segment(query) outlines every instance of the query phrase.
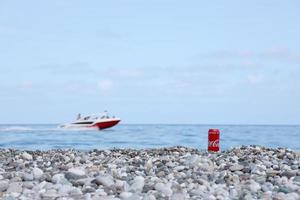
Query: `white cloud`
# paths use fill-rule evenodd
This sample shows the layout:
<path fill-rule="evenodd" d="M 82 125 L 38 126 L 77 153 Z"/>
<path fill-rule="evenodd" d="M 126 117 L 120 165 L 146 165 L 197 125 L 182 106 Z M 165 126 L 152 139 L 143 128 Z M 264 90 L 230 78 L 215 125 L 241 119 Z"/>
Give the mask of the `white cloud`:
<path fill-rule="evenodd" d="M 273 56 L 287 56 L 292 53 L 290 51 L 288 48 L 284 47 L 271 47 L 273 48 L 269 48 L 263 51 L 262 55 Z"/>
<path fill-rule="evenodd" d="M 92 86 L 91 84 L 84 81 L 70 81 L 63 83 L 63 84 L 65 91 L 70 92 L 74 92 L 79 93 L 77 92 L 82 92 L 86 94 L 91 93 L 93 92 L 93 88 L 90 86 Z"/>
<path fill-rule="evenodd" d="M 15 31 L 12 27 L 4 26 L 0 26 L 0 33 L 9 34 L 17 32 L 16 31 L 16 29 Z"/>
<path fill-rule="evenodd" d="M 31 81 L 27 80 L 29 81 L 24 81 L 20 83 L 19 88 L 21 91 L 29 91 L 33 89 L 33 85 L 32 81 Z"/>
<path fill-rule="evenodd" d="M 118 73 L 121 77 L 130 78 L 138 78 L 144 73 L 140 70 L 136 69 L 125 69 L 127 70 L 121 69 L 123 70 L 119 70 Z"/>
<path fill-rule="evenodd" d="M 35 69 L 41 70 L 45 70 L 46 72 L 50 72 L 55 74 L 56 75 L 61 75 L 63 76 L 70 75 L 70 76 L 87 74 L 90 75 L 95 73 L 95 70 L 91 67 L 89 63 L 85 62 L 72 62 L 74 63 L 66 64 L 60 64 L 54 63 L 44 64 L 33 68 L 33 70 L 37 70 Z"/>
<path fill-rule="evenodd" d="M 239 59 L 245 59 L 249 60 L 246 62 L 252 62 L 258 59 L 271 60 L 269 59 L 283 61 L 295 62 L 299 63 L 300 61 L 300 53 L 293 50 L 287 47 L 283 46 L 275 46 L 268 48 L 262 49 L 258 51 L 254 51 L 245 49 L 236 49 L 238 50 L 231 49 L 215 51 L 206 54 L 202 54 L 201 58 L 207 58 L 212 60 L 215 62 L 219 62 L 220 60 Z"/>
<path fill-rule="evenodd" d="M 240 65 L 241 67 L 250 68 L 257 67 L 258 65 L 256 62 L 248 60 L 241 62 Z"/>
<path fill-rule="evenodd" d="M 273 48 L 269 48 L 264 51 L 263 51 L 261 55 L 266 57 L 269 58 L 282 59 L 287 61 L 298 62 L 300 61 L 300 54 L 298 52 L 294 52 L 289 49 L 290 48 L 284 47 L 271 47 Z"/>
<path fill-rule="evenodd" d="M 255 55 L 255 53 L 254 52 L 250 50 L 237 49 L 235 50 L 223 50 L 212 52 L 206 55 L 207 56 L 205 57 L 218 59 L 223 58 L 242 58 L 251 57 Z"/>
<path fill-rule="evenodd" d="M 253 75 L 248 75 L 247 78 L 247 82 L 251 84 L 252 85 L 258 84 L 258 83 L 262 82 L 264 77 L 262 75 L 256 74 L 251 74 Z"/>
<path fill-rule="evenodd" d="M 113 84 L 114 85 L 112 80 L 106 79 L 104 80 L 100 80 L 98 83 L 98 88 L 102 91 L 106 92 L 111 90 L 113 88 Z"/>

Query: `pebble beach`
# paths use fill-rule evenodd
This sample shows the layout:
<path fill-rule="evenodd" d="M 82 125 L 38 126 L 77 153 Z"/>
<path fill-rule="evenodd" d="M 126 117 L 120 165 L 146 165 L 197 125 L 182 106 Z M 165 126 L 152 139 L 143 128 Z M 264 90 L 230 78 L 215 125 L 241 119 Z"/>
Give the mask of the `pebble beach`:
<path fill-rule="evenodd" d="M 300 199 L 300 157 L 298 153 L 282 148 L 268 148 L 260 146 L 243 146 L 216 153 L 211 153 L 192 148 L 180 147 L 136 150 L 128 149 L 94 150 L 89 151 L 69 150 L 27 151 L 8 149 L 0 149 L 0 198 L 6 200 L 22 199 L 27 200 L 41 199 L 54 200 L 70 200 L 74 199 L 97 200 L 129 199 L 134 200 L 141 199 L 145 200 L 166 199 L 178 200 L 185 199 L 206 199 L 210 200 L 221 199 L 250 199 L 295 200 Z"/>

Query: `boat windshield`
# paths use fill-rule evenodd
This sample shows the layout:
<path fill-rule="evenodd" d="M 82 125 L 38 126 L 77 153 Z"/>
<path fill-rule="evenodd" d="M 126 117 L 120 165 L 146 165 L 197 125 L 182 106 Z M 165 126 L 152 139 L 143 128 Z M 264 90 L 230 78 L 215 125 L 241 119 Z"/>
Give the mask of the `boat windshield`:
<path fill-rule="evenodd" d="M 90 118 L 90 116 L 87 116 L 82 119 L 84 120 L 89 120 Z"/>
<path fill-rule="evenodd" d="M 83 121 L 90 120 L 105 119 L 109 119 L 110 117 L 107 111 L 104 111 L 104 113 L 100 114 L 97 115 L 97 114 L 90 115 L 81 117 L 81 115 L 79 119 L 79 116 L 77 120 Z"/>

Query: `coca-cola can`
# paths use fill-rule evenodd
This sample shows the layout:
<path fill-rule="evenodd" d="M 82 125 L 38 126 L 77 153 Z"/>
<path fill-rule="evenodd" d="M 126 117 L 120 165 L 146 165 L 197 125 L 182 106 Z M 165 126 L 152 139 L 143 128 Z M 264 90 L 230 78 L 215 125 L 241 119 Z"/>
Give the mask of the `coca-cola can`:
<path fill-rule="evenodd" d="M 213 152 L 218 152 L 220 149 L 219 145 L 220 137 L 220 131 L 217 129 L 209 129 L 208 134 L 208 151 Z"/>

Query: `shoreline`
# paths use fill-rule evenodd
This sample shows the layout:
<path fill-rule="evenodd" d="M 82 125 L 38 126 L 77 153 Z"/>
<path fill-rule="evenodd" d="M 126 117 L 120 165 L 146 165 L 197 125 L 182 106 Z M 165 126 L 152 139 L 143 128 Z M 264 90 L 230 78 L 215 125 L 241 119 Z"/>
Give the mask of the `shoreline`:
<path fill-rule="evenodd" d="M 300 199 L 300 151 L 292 151 L 282 148 L 268 148 L 260 146 L 242 146 L 216 153 L 209 153 L 204 150 L 182 147 L 135 149 L 85 150 L 65 149 L 28 151 L 9 149 L 0 149 L 0 198 L 8 200 L 15 199 L 55 199 L 59 200 L 68 199 L 143 199 L 147 200 L 162 199 L 240 199 Z"/>

